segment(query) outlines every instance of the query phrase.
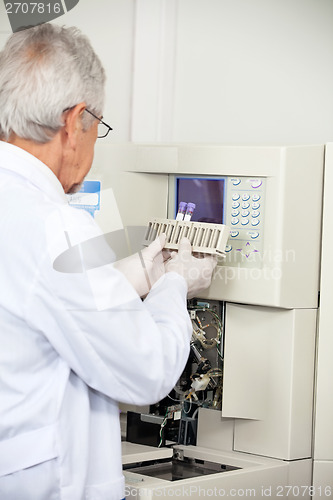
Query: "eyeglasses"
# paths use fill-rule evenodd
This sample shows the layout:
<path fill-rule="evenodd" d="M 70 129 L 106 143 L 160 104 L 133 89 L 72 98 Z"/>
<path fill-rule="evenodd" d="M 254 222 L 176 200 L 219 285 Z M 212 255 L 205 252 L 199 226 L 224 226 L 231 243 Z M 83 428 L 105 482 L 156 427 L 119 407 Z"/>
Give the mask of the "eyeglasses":
<path fill-rule="evenodd" d="M 107 136 L 109 132 L 113 130 L 113 129 L 100 118 L 90 111 L 89 109 L 85 108 L 86 113 L 87 112 L 99 121 L 98 128 L 98 138 L 103 138 Z"/>

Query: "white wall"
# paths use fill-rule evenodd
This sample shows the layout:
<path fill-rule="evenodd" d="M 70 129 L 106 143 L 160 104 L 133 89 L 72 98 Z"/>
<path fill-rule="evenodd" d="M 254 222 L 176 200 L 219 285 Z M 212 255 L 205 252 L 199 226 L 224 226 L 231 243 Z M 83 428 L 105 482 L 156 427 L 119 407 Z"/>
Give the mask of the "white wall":
<path fill-rule="evenodd" d="M 80 0 L 75 8 L 54 22 L 68 26 L 77 26 L 89 37 L 94 48 L 100 57 L 107 73 L 106 98 L 106 105 L 103 115 L 107 123 L 114 129 L 104 141 L 117 142 L 124 142 L 129 141 L 131 112 L 132 65 L 134 18 L 134 0 Z"/>
<path fill-rule="evenodd" d="M 326 142 L 333 137 L 333 1 L 327 0 L 137 0 L 138 10 L 136 32 L 136 67 L 134 93 L 133 139 L 141 141 L 167 140 L 198 142 L 246 143 L 303 143 Z"/>
<path fill-rule="evenodd" d="M 93 46 L 100 57 L 107 73 L 106 104 L 104 112 L 105 121 L 115 129 L 104 141 L 123 142 L 129 141 L 130 135 L 132 75 L 134 16 L 134 0 L 80 0 L 75 8 L 52 22 L 62 25 L 71 26 L 78 26 L 90 39 Z M 0 0 L 0 49 L 11 32 L 10 25 L 5 11 L 4 4 Z"/>
<path fill-rule="evenodd" d="M 110 142 L 143 141 L 172 141 L 238 143 L 321 143 L 331 141 L 333 134 L 333 0 L 81 0 L 74 9 L 55 21 L 60 24 L 77 25 L 88 35 L 106 67 L 107 75 L 107 100 L 104 117 L 115 130 L 106 140 Z M 10 30 L 3 3 L 0 1 L 0 47 Z"/>
<path fill-rule="evenodd" d="M 4 44 L 6 39 L 7 39 L 11 32 L 11 28 L 10 25 L 5 9 L 4 3 L 0 1 L 0 49 L 2 48 Z"/>

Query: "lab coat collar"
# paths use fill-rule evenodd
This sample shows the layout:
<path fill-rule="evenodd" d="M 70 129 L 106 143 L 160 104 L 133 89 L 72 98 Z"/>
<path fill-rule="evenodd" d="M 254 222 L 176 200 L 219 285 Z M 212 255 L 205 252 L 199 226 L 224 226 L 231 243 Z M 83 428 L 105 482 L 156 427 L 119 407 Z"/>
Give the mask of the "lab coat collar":
<path fill-rule="evenodd" d="M 56 176 L 49 167 L 32 155 L 23 149 L 0 140 L 0 167 L 16 173 L 28 180 L 38 188 L 48 194 L 51 198 L 68 204 L 68 200 L 60 182 Z"/>

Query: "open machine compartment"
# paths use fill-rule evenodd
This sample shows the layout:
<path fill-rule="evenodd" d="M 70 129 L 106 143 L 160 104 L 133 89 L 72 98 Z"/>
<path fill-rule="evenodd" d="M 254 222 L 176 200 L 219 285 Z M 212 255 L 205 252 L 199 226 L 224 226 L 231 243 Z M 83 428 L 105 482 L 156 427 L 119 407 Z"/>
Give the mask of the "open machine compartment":
<path fill-rule="evenodd" d="M 169 458 L 150 460 L 124 466 L 124 471 L 132 472 L 168 481 L 177 481 L 191 478 L 200 477 L 212 474 L 216 474 L 239 469 L 239 467 L 223 464 L 193 457 L 188 457 L 184 455 L 184 450 L 179 449 L 175 449 L 173 456 Z"/>

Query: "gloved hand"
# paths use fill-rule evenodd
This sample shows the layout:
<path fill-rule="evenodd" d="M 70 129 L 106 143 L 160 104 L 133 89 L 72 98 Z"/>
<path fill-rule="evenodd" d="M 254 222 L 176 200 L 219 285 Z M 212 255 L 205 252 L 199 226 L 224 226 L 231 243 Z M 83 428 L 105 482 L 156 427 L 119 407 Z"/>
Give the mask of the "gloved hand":
<path fill-rule="evenodd" d="M 170 259 L 165 264 L 165 268 L 166 272 L 177 272 L 185 278 L 188 286 L 188 298 L 195 297 L 199 291 L 209 287 L 212 279 L 212 275 L 217 263 L 217 259 L 213 256 L 206 256 L 202 258 L 198 258 L 192 255 L 192 251 L 190 242 L 187 238 L 183 238 L 180 242 L 178 252 L 173 252 Z"/>
<path fill-rule="evenodd" d="M 150 245 L 139 252 L 119 261 L 115 262 L 114 267 L 122 272 L 138 293 L 141 298 L 147 295 L 154 283 L 165 273 L 164 264 L 166 259 L 170 258 L 170 253 L 162 248 L 165 243 L 166 235 L 161 233 Z"/>

